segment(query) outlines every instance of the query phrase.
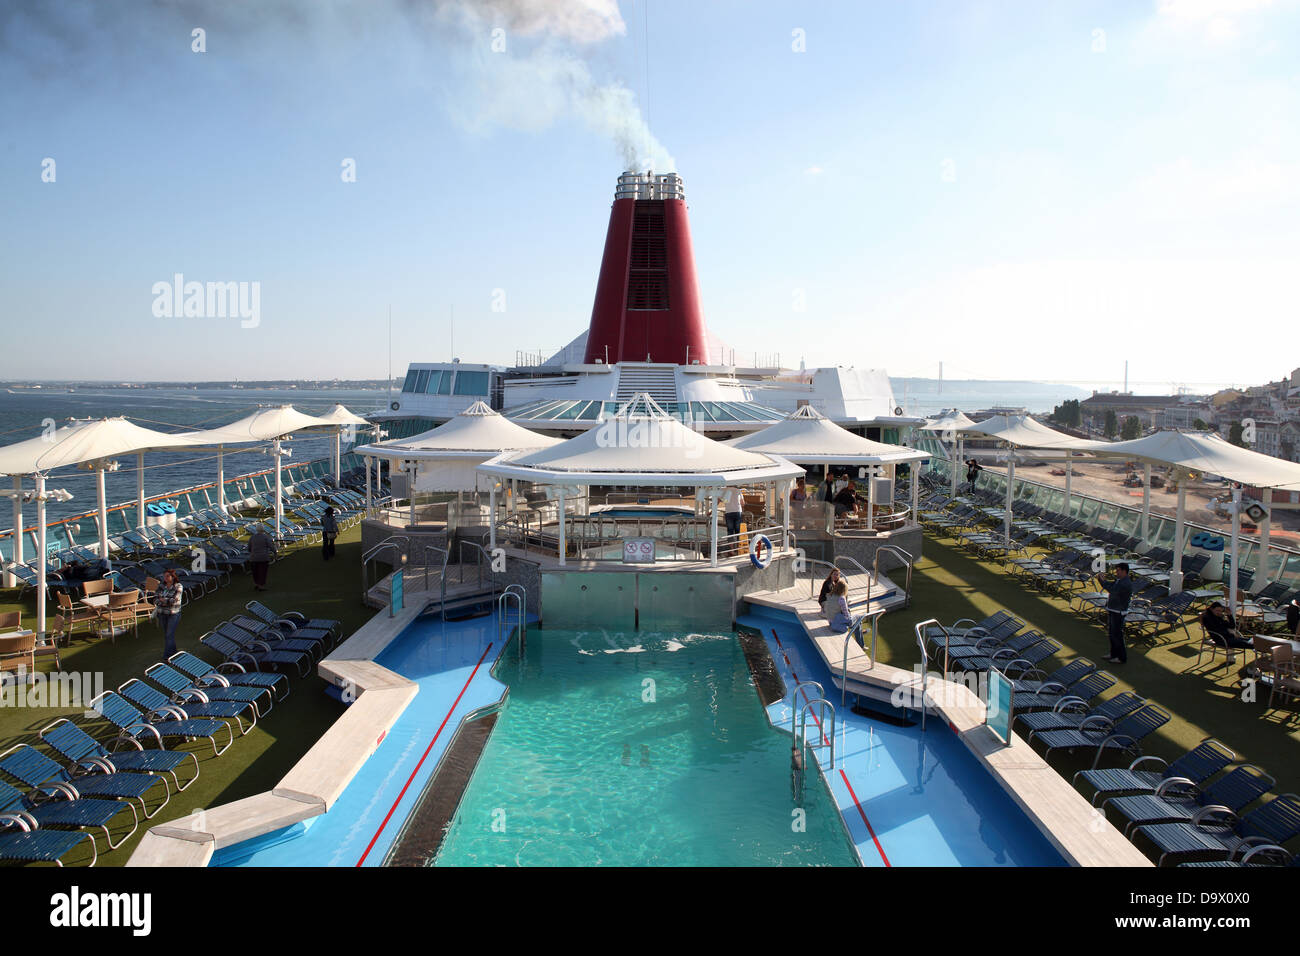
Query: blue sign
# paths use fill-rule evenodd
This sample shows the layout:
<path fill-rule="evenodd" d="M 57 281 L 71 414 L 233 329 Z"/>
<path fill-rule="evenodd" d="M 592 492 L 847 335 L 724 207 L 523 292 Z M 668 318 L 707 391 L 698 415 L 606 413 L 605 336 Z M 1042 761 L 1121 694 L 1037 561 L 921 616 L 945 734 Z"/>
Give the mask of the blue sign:
<path fill-rule="evenodd" d="M 1011 741 L 1014 697 L 1014 689 L 1011 681 L 996 669 L 990 668 L 988 672 L 988 684 L 986 724 L 1003 743 L 1009 745 Z"/>
<path fill-rule="evenodd" d="M 403 569 L 399 569 L 392 575 L 391 588 L 390 616 L 395 616 L 397 610 L 402 609 L 403 605 L 404 589 L 403 585 L 404 579 L 404 573 Z"/>

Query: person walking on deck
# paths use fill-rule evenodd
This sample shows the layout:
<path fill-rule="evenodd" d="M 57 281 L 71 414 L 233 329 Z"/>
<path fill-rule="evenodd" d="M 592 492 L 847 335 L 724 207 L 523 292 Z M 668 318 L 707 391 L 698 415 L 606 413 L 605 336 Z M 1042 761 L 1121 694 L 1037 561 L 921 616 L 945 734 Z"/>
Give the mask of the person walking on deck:
<path fill-rule="evenodd" d="M 323 560 L 328 560 L 335 555 L 335 541 L 339 532 L 337 521 L 333 507 L 326 507 L 321 523 L 322 531 L 322 554 Z"/>
<path fill-rule="evenodd" d="M 258 526 L 250 536 L 248 542 L 248 546 L 255 589 L 261 591 L 268 590 L 266 585 L 269 565 L 276 553 L 275 543 L 264 527 Z"/>

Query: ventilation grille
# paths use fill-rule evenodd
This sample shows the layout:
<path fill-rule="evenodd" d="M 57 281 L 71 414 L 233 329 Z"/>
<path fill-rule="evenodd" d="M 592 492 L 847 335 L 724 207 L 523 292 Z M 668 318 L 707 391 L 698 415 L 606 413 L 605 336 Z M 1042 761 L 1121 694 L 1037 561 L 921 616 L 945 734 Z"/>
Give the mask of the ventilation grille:
<path fill-rule="evenodd" d="M 664 311 L 669 309 L 665 214 L 663 201 L 636 200 L 634 213 L 626 307 L 631 310 Z"/>
<path fill-rule="evenodd" d="M 620 374 L 616 400 L 621 403 L 629 400 L 640 392 L 647 392 L 653 400 L 661 404 L 678 402 L 674 366 L 649 366 L 624 363 L 619 366 Z"/>

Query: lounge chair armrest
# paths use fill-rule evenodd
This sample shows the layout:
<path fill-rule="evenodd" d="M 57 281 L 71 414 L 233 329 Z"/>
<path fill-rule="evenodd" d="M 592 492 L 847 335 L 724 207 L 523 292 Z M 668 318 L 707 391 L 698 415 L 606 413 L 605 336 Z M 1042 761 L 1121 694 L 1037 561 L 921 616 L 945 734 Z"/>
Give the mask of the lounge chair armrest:
<path fill-rule="evenodd" d="M 1171 790 L 1187 789 L 1193 794 L 1199 793 L 1200 789 L 1194 782 L 1188 778 L 1179 776 L 1165 778 L 1156 788 L 1154 796 L 1163 797 Z"/>
<path fill-rule="evenodd" d="M 1266 843 L 1250 847 L 1248 851 L 1243 854 L 1240 861 L 1243 865 L 1248 864 L 1257 856 L 1270 855 L 1277 855 L 1281 861 L 1280 865 L 1289 865 L 1292 860 L 1291 854 L 1282 847 L 1271 843 Z"/>
<path fill-rule="evenodd" d="M 1047 680 L 1039 687 L 1037 692 L 1043 694 L 1064 694 L 1067 688 L 1064 684 L 1058 681 Z"/>
<path fill-rule="evenodd" d="M 1086 703 L 1082 698 L 1075 696 L 1069 696 L 1059 699 L 1052 709 L 1052 713 L 1063 713 L 1071 709 L 1078 709 L 1086 712 Z"/>
<path fill-rule="evenodd" d="M 1108 731 L 1115 725 L 1111 719 L 1101 715 L 1093 715 L 1084 719 L 1081 723 L 1078 729 L 1084 731 L 1095 729 L 1099 731 Z"/>
<path fill-rule="evenodd" d="M 39 829 L 39 824 L 35 818 L 30 814 L 23 811 L 8 811 L 4 813 L 0 813 L 0 824 L 6 823 L 15 824 L 24 832 L 30 832 Z"/>
<path fill-rule="evenodd" d="M 200 689 L 195 687 L 191 687 L 179 692 L 178 696 L 183 697 L 182 704 L 185 700 L 192 699 L 204 704 L 210 703 L 210 698 Z"/>
<path fill-rule="evenodd" d="M 1168 761 L 1156 755 L 1145 755 L 1137 758 L 1127 767 L 1131 771 L 1135 771 L 1145 762 L 1150 761 L 1155 763 L 1161 767 L 1168 767 Z"/>
<path fill-rule="evenodd" d="M 85 757 L 79 765 L 79 769 L 82 767 L 89 769 L 93 767 L 106 774 L 118 773 L 116 766 L 112 764 L 111 760 L 107 758 L 99 756 Z"/>
<path fill-rule="evenodd" d="M 134 729 L 151 733 L 157 741 L 160 747 L 162 747 L 162 738 L 160 733 L 152 723 L 146 722 L 141 722 L 128 725 L 122 729 L 122 733 L 126 734 L 130 737 L 135 736 L 130 732 Z M 144 750 L 142 746 L 138 749 Z"/>
<path fill-rule="evenodd" d="M 1219 825 L 1224 826 L 1233 826 L 1238 819 L 1238 815 L 1231 808 L 1221 805 L 1208 805 L 1194 812 L 1189 822 L 1195 826 L 1200 826 L 1207 821 L 1221 816 L 1225 818 Z"/>
<path fill-rule="evenodd" d="M 272 653 L 272 648 L 267 642 L 259 640 L 250 641 L 250 645 L 260 649 L 268 653 Z"/>

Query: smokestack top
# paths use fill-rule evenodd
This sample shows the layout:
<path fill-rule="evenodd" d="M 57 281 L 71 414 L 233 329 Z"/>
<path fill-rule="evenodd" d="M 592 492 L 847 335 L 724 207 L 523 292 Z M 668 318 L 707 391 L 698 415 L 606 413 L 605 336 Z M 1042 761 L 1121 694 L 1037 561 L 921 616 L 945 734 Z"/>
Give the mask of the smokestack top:
<path fill-rule="evenodd" d="M 614 199 L 655 200 L 685 200 L 684 185 L 680 176 L 673 172 L 656 174 L 652 171 L 640 172 L 629 169 L 619 176 Z"/>

